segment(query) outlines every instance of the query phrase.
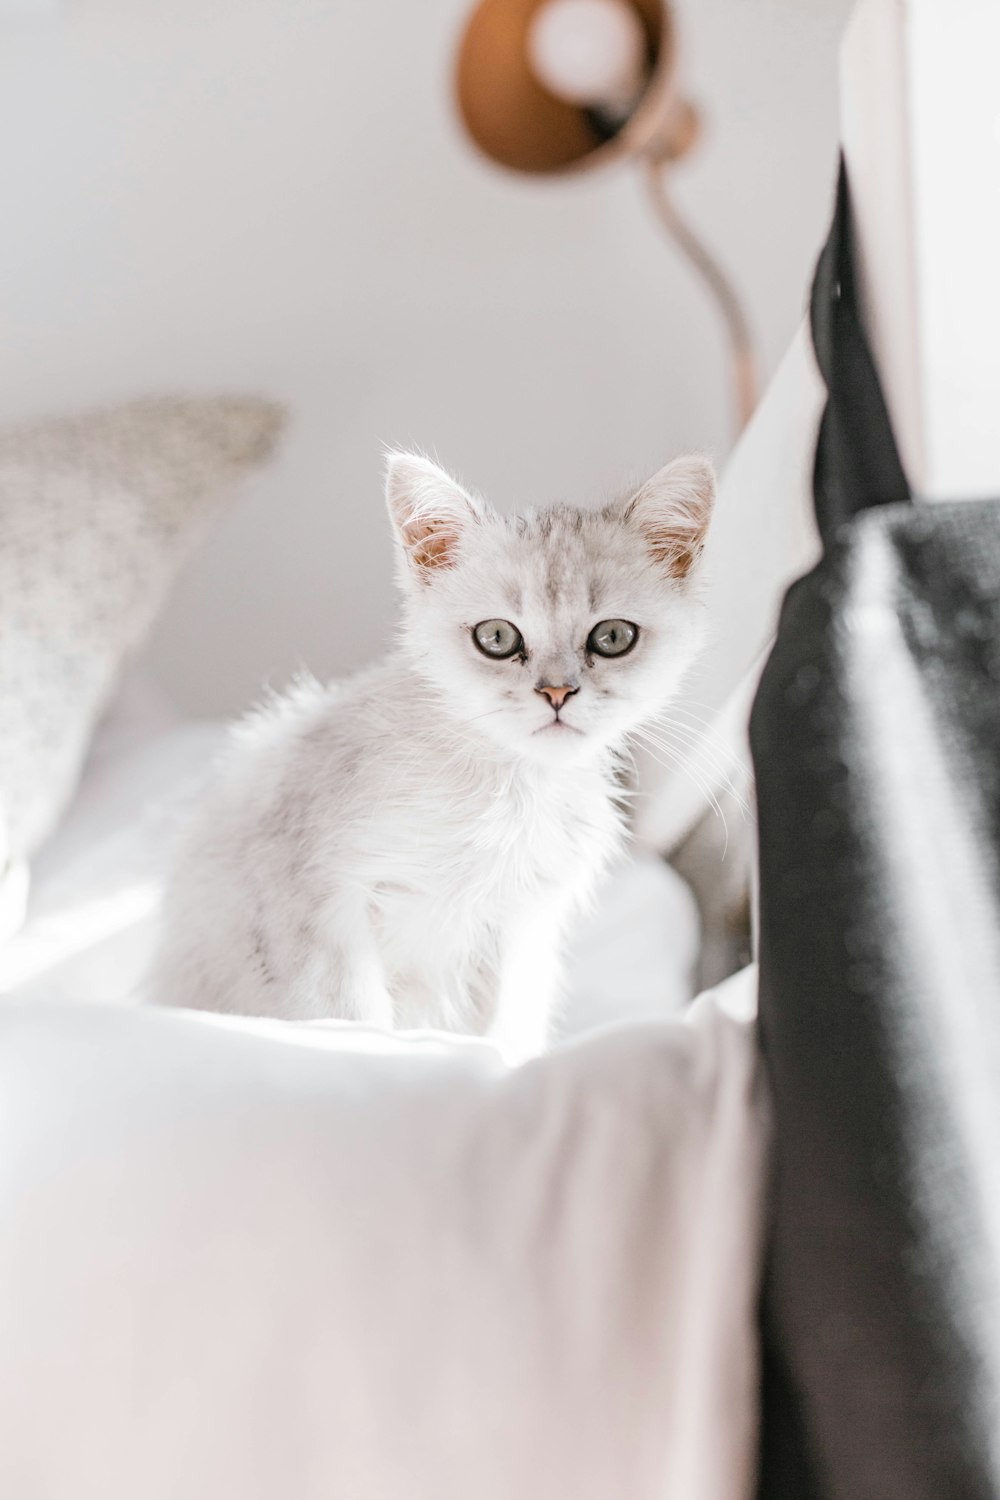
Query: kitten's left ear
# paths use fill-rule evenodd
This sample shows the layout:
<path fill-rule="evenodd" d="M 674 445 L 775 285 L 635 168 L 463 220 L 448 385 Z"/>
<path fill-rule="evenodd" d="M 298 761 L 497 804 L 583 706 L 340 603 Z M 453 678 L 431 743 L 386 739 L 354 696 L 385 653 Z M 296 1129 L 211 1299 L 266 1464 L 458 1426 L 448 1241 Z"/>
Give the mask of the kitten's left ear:
<path fill-rule="evenodd" d="M 716 492 L 716 478 L 713 464 L 701 455 L 688 455 L 675 460 L 661 469 L 637 491 L 626 504 L 623 518 L 640 529 L 655 560 L 671 578 L 682 581 L 690 575 L 701 556 L 713 510 Z"/>
<path fill-rule="evenodd" d="M 386 500 L 391 520 L 408 562 L 426 583 L 433 571 L 453 566 L 456 547 L 464 530 L 483 518 L 483 512 L 478 502 L 441 468 L 426 458 L 405 452 L 390 452 L 386 466 Z"/>

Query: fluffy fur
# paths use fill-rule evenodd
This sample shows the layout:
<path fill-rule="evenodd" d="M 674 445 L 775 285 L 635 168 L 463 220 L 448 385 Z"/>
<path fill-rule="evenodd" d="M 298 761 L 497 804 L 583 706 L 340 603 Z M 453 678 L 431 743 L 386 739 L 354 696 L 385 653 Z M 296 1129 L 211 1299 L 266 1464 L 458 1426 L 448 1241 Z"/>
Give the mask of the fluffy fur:
<path fill-rule="evenodd" d="M 542 1048 L 557 991 L 563 931 L 623 842 L 616 760 L 629 734 L 662 712 L 700 648 L 703 615 L 695 591 L 697 566 L 714 498 L 713 470 L 699 457 L 676 460 L 627 501 L 590 511 L 560 506 L 511 518 L 499 516 L 426 459 L 398 453 L 389 459 L 387 485 L 404 605 L 399 647 L 382 662 L 341 685 L 303 682 L 238 725 L 212 790 L 189 831 L 167 894 L 162 948 L 154 975 L 154 997 L 167 1004 L 290 1018 L 342 1017 L 384 1026 L 432 1026 L 492 1035 L 509 1056 L 520 1059 Z M 475 624 L 494 619 L 513 622 L 523 637 L 523 651 L 505 661 L 486 657 L 473 642 Z M 587 649 L 590 631 L 608 618 L 633 622 L 639 635 L 628 654 L 606 659 Z M 558 712 L 543 687 L 574 689 Z"/>

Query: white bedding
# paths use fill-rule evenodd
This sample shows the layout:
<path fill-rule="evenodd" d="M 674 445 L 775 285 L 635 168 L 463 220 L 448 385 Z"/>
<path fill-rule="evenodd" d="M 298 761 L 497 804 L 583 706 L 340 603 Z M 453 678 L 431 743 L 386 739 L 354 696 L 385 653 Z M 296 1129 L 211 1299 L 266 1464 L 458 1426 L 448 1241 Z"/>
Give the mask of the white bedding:
<path fill-rule="evenodd" d="M 615 1028 L 511 1071 L 488 1043 L 464 1038 L 387 1036 L 347 1022 L 298 1025 L 153 1007 L 0 1005 L 0 1358 L 0 1493 L 8 1500 L 547 1500 L 750 1500 L 756 1449 L 758 1264 L 766 1119 L 751 1021 L 755 977 L 748 971 L 673 1021 Z"/>
<path fill-rule="evenodd" d="M 142 999 L 143 978 L 155 939 L 159 896 L 176 826 L 199 789 L 225 731 L 218 722 L 178 723 L 165 704 L 139 682 L 132 682 L 98 736 L 76 800 L 60 829 L 35 860 L 26 926 L 0 949 L 0 994 L 17 998 L 74 1001 L 131 1002 Z M 566 1037 L 614 1021 L 651 1019 L 678 1012 L 691 998 L 700 936 L 696 907 L 687 885 L 657 857 L 638 853 L 610 875 L 594 913 L 579 924 L 571 946 L 567 999 L 559 1029 Z"/>

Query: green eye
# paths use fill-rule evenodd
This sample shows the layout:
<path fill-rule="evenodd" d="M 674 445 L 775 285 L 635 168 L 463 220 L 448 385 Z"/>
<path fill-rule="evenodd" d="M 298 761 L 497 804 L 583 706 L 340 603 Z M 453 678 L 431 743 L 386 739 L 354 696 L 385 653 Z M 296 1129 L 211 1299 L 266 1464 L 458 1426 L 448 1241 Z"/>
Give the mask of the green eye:
<path fill-rule="evenodd" d="M 618 657 L 627 653 L 634 645 L 638 637 L 638 627 L 629 621 L 618 619 L 610 619 L 599 622 L 590 633 L 587 640 L 587 652 L 604 657 Z"/>
<path fill-rule="evenodd" d="M 509 658 L 523 651 L 524 645 L 523 638 L 518 630 L 511 622 L 500 619 L 491 619 L 479 623 L 473 629 L 472 634 L 475 644 L 483 654 L 494 659 L 504 659 Z"/>

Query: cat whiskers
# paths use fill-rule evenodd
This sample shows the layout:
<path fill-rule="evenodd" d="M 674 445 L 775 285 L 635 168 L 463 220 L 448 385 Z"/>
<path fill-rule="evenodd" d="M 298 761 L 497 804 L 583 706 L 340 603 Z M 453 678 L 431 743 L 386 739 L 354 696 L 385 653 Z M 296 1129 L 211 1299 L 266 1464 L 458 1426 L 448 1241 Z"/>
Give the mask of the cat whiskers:
<path fill-rule="evenodd" d="M 463 719 L 458 722 L 464 725 L 470 725 L 478 722 L 483 719 L 505 711 L 505 704 L 501 706 L 466 719 Z"/>
<path fill-rule="evenodd" d="M 659 750 L 668 756 L 670 763 L 677 765 L 686 772 L 694 784 L 702 793 L 715 812 L 726 822 L 721 803 L 709 780 L 691 764 L 688 744 L 683 741 L 671 741 L 662 729 L 655 731 L 644 725 L 629 732 L 631 737 L 648 751 Z"/>
<path fill-rule="evenodd" d="M 676 704 L 650 721 L 650 727 L 656 732 L 669 732 L 676 741 L 703 757 L 709 768 L 714 774 L 726 795 L 736 804 L 744 821 L 753 820 L 753 811 L 739 787 L 736 777 L 745 773 L 745 768 L 739 757 L 707 721 L 699 720 L 698 727 L 676 721 L 674 714 L 687 710 Z"/>
<path fill-rule="evenodd" d="M 729 836 L 728 823 L 723 808 L 710 783 L 696 771 L 686 751 L 688 747 L 671 742 L 644 726 L 630 731 L 629 738 L 635 740 L 654 762 L 664 767 L 673 766 L 685 774 L 708 803 L 714 813 L 721 821 L 724 832 L 723 860 L 728 850 Z M 662 760 L 661 755 L 668 757 Z"/>

